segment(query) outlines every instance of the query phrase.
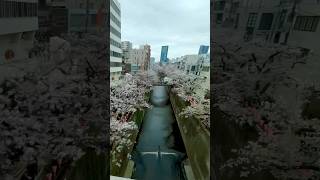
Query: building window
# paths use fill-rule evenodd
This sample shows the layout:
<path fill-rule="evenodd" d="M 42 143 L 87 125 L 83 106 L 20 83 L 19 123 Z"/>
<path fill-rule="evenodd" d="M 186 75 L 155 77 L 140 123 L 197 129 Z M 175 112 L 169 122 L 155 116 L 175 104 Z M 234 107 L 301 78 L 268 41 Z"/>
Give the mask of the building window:
<path fill-rule="evenodd" d="M 34 17 L 38 16 L 38 4 L 36 3 L 20 2 L 12 1 L 0 0 L 0 17 Z"/>
<path fill-rule="evenodd" d="M 298 16 L 296 19 L 294 27 L 294 30 L 302 31 L 306 31 L 315 32 L 317 28 L 319 22 L 320 16 Z"/>
<path fill-rule="evenodd" d="M 257 19 L 257 15 L 259 14 L 255 13 L 250 13 L 248 18 L 247 27 L 255 27 Z"/>
<path fill-rule="evenodd" d="M 210 68 L 209 66 L 204 66 L 202 70 L 202 71 L 207 72 L 209 72 Z"/>
<path fill-rule="evenodd" d="M 71 15 L 70 20 L 71 18 L 70 22 L 70 26 L 73 27 L 80 27 L 85 26 L 85 19 L 86 19 L 85 15 L 77 14 L 73 15 Z"/>
<path fill-rule="evenodd" d="M 259 28 L 259 30 L 270 30 L 271 28 L 272 23 L 273 19 L 273 14 L 271 13 L 263 13 L 261 17 Z"/>
<path fill-rule="evenodd" d="M 117 47 L 121 48 L 121 43 L 120 43 L 116 41 L 111 38 L 110 37 L 110 41 L 111 45 L 113 45 Z"/>
<path fill-rule="evenodd" d="M 216 22 L 217 24 L 221 24 L 223 19 L 223 13 L 217 13 L 216 16 Z"/>
<path fill-rule="evenodd" d="M 217 1 L 219 2 L 215 2 L 214 5 L 214 10 L 219 11 L 220 11 L 224 10 L 226 2 L 224 1 Z"/>
<path fill-rule="evenodd" d="M 120 38 L 121 38 L 121 33 L 111 26 L 110 25 L 110 30 L 112 33 Z"/>
<path fill-rule="evenodd" d="M 118 57 L 121 58 L 122 56 L 122 54 L 117 52 L 111 51 L 110 50 L 110 55 L 114 57 Z"/>
<path fill-rule="evenodd" d="M 119 8 L 118 8 L 113 0 L 111 0 L 110 4 L 111 2 L 111 7 L 116 11 L 119 16 L 121 16 L 121 13 Z"/>
<path fill-rule="evenodd" d="M 121 67 L 122 65 L 122 63 L 120 62 L 110 62 L 110 67 Z"/>
<path fill-rule="evenodd" d="M 110 14 L 111 16 L 110 17 L 112 21 L 120 27 L 121 27 L 121 22 L 115 17 L 117 16 L 114 16 L 111 12 Z"/>

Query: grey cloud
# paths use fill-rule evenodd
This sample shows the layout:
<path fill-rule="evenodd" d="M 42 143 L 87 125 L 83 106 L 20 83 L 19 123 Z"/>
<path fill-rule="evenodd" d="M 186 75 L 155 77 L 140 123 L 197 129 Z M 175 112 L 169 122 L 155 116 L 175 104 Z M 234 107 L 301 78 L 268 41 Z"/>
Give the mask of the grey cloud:
<path fill-rule="evenodd" d="M 152 50 L 152 54 L 158 62 L 162 45 L 169 45 L 169 52 L 168 54 L 169 58 L 178 57 L 187 54 L 193 54 L 197 53 L 200 45 L 205 44 L 209 45 L 210 41 L 210 0 L 120 0 L 122 15 L 122 40 L 128 40 L 134 43 L 135 46 L 147 43 L 151 45 Z"/>

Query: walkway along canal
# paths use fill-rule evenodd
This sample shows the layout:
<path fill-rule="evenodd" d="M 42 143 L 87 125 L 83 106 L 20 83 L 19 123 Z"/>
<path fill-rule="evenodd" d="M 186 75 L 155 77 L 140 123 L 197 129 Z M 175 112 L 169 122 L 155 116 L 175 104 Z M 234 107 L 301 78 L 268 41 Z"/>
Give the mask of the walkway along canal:
<path fill-rule="evenodd" d="M 166 86 L 154 86 L 151 97 L 152 108 L 148 109 L 147 113 L 146 113 L 137 144 L 133 153 L 133 160 L 135 163 L 135 170 L 133 174 L 133 178 L 140 180 L 186 180 L 184 170 L 182 163 L 186 158 L 186 153 L 177 123 L 175 120 L 168 94 L 168 90 Z"/>

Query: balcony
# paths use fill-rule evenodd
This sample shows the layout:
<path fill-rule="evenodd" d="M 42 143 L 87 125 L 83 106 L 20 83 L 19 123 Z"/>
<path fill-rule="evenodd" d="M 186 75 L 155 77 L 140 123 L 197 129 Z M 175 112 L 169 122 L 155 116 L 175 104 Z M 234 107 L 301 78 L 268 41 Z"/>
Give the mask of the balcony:
<path fill-rule="evenodd" d="M 10 17 L 8 18 L 1 18 L 0 21 L 0 35 L 14 33 L 25 32 L 30 31 L 34 31 L 38 30 L 38 17 L 20 17 L 16 18 L 14 17 Z"/>

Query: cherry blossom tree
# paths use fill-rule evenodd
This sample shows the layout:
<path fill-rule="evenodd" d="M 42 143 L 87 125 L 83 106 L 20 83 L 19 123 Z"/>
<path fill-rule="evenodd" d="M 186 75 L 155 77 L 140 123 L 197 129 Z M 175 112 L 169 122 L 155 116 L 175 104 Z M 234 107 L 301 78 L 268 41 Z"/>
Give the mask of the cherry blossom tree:
<path fill-rule="evenodd" d="M 190 106 L 188 106 L 179 114 L 187 117 L 191 117 L 191 116 L 199 118 L 206 127 L 210 129 L 210 101 L 207 99 L 205 99 L 205 92 L 199 94 L 199 87 L 202 87 L 203 83 L 205 83 L 205 78 L 197 76 L 193 74 L 188 74 L 188 75 L 184 72 L 178 69 L 173 65 L 166 65 L 157 67 L 158 75 L 164 77 L 171 79 L 166 83 L 172 86 L 171 90 L 186 101 L 190 103 Z"/>
<path fill-rule="evenodd" d="M 138 126 L 132 117 L 137 110 L 142 110 L 145 108 L 149 108 L 150 106 L 148 102 L 148 94 L 150 91 L 152 83 L 152 79 L 147 72 L 139 72 L 137 75 L 125 74 L 123 78 L 111 84 L 110 95 L 110 110 L 112 114 L 111 118 L 110 127 L 110 143 L 112 147 L 111 152 L 111 169 L 113 169 L 115 164 L 117 168 L 121 167 L 124 161 L 122 155 L 124 153 L 132 147 L 134 143 L 134 136 L 138 130 Z"/>
<path fill-rule="evenodd" d="M 121 117 L 126 113 L 134 113 L 137 109 L 146 107 L 150 107 L 147 101 L 146 100 L 146 93 L 150 92 L 151 83 L 147 78 L 147 74 L 140 74 L 133 76 L 132 75 L 127 73 L 122 80 L 119 80 L 116 84 L 112 84 L 111 86 L 110 93 L 110 106 L 111 104 L 110 109 L 113 114 L 113 116 L 117 116 L 120 115 Z"/>
<path fill-rule="evenodd" d="M 104 89 L 107 89 L 107 72 L 105 51 L 106 43 L 106 38 L 94 35 L 89 35 L 81 39 L 71 36 L 65 37 L 71 45 L 69 50 L 64 49 L 59 51 L 61 55 L 54 57 L 62 59 L 52 59 L 53 54 L 50 54 L 50 60 L 46 61 L 49 67 L 38 71 L 27 72 L 27 68 L 28 64 L 21 64 L 25 70 L 20 73 L 21 77 L 8 77 L 0 83 L 0 97 L 1 101 L 0 122 L 0 156 L 1 162 L 0 175 L 0 179 L 9 178 L 13 175 L 18 162 L 22 162 L 26 164 L 33 164 L 39 162 L 45 164 L 52 159 L 59 161 L 66 158 L 74 161 L 80 158 L 85 152 L 86 148 L 92 148 L 99 152 L 107 152 L 108 144 L 108 138 L 107 126 L 109 122 L 108 113 L 108 106 L 106 102 L 107 96 Z M 62 40 L 56 43 L 66 42 Z M 68 51 L 69 55 L 63 54 Z M 57 169 L 53 168 L 54 174 Z"/>
<path fill-rule="evenodd" d="M 228 115 L 229 119 L 234 121 L 242 125 L 254 126 L 258 134 L 257 141 L 249 141 L 247 145 L 239 149 L 232 150 L 239 156 L 226 162 L 223 168 L 241 168 L 241 176 L 247 176 L 256 172 L 263 171 L 268 171 L 272 173 L 274 177 L 281 179 L 314 179 L 319 176 L 319 135 L 319 119 L 303 117 L 302 113 L 304 105 L 308 103 L 308 96 L 318 90 L 308 87 L 313 86 L 304 82 L 301 78 L 302 76 L 295 73 L 297 67 L 302 66 L 313 61 L 308 50 L 301 48 L 295 48 L 283 46 L 263 46 L 258 43 L 254 44 L 248 44 L 240 46 L 235 44 L 215 44 L 214 51 L 215 57 L 214 62 L 215 73 L 213 90 L 214 104 L 222 111 Z"/>

